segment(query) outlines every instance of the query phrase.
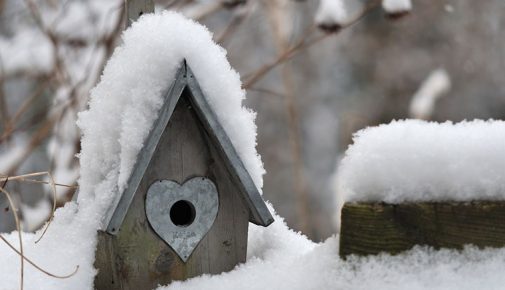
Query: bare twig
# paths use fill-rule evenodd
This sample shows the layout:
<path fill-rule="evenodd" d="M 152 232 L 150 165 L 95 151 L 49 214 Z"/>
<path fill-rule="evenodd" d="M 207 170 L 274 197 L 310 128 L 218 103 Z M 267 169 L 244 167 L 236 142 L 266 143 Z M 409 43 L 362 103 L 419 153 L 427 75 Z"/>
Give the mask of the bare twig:
<path fill-rule="evenodd" d="M 240 25 L 251 15 L 252 8 L 251 4 L 247 4 L 248 6 L 244 8 L 247 11 L 238 11 L 235 13 L 230 21 L 223 31 L 217 38 L 216 42 L 222 44 L 225 40 L 230 38 L 235 32 Z"/>
<path fill-rule="evenodd" d="M 39 180 L 30 179 L 26 178 L 19 178 L 13 179 L 15 178 L 10 178 L 9 181 L 13 180 L 12 181 L 16 180 L 30 183 L 47 184 L 51 184 L 50 182 Z M 79 187 L 76 185 L 70 185 L 58 183 L 54 183 L 54 185 L 60 187 L 64 187 L 72 189 L 75 189 Z M 6 179 L 8 178 L 0 178 L 0 182 L 3 181 L 8 180 Z"/>
<path fill-rule="evenodd" d="M 312 33 L 316 30 L 316 26 L 314 24 L 296 43 L 282 53 L 273 61 L 264 65 L 251 74 L 247 75 L 243 85 L 243 89 L 248 89 L 274 68 L 290 59 L 297 54 L 307 49 L 334 34 L 326 33 L 321 35 L 311 40 L 309 38 Z M 380 1 L 376 0 L 372 0 L 366 4 L 362 10 L 353 17 L 352 17 L 350 21 L 341 27 L 340 31 L 353 25 L 358 22 L 372 10 L 380 5 Z"/>
<path fill-rule="evenodd" d="M 13 117 L 8 120 L 5 125 L 3 134 L 0 138 L 0 143 L 10 137 L 12 133 L 16 130 L 14 126 L 20 118 L 26 111 L 34 101 L 36 99 L 43 93 L 47 86 L 49 82 L 45 81 L 40 85 L 39 85 L 35 91 L 24 101 L 20 107 L 16 112 Z"/>
<path fill-rule="evenodd" d="M 49 178 L 50 182 L 51 189 L 53 196 L 53 205 L 49 221 L 47 223 L 41 235 L 35 242 L 36 243 L 38 243 L 44 236 L 49 227 L 52 222 L 54 217 L 54 213 L 56 209 L 56 204 L 57 200 L 56 189 L 55 183 L 52 174 L 49 172 L 45 172 Z"/>

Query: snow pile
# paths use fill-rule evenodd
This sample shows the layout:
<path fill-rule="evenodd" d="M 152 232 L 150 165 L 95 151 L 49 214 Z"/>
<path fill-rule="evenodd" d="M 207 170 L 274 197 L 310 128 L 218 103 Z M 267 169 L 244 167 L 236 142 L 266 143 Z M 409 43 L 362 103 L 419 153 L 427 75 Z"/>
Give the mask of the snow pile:
<path fill-rule="evenodd" d="M 345 25 L 348 18 L 348 14 L 346 10 L 345 3 L 341 0 L 320 0 L 320 2 L 316 13 L 315 20 L 316 24 L 320 27 L 327 29 L 337 29 Z"/>
<path fill-rule="evenodd" d="M 425 81 L 421 85 L 421 86 L 412 98 L 409 109 L 409 113 L 411 117 L 421 119 L 428 119 L 432 116 L 436 101 L 451 89 L 451 80 L 446 70 L 442 69 L 437 69 L 432 71 Z"/>
<path fill-rule="evenodd" d="M 390 124 L 363 129 L 354 135 L 354 144 L 349 147 L 341 163 L 338 180 L 340 191 L 346 201 L 364 200 L 369 201 L 383 201 L 393 203 L 408 201 L 454 200 L 461 201 L 493 199 L 494 200 L 505 200 L 505 176 L 502 171 L 505 166 L 505 155 L 502 150 L 505 146 L 505 121 L 487 121 L 477 120 L 469 122 L 454 123 L 450 122 L 440 123 L 415 120 L 394 121 Z"/>
<path fill-rule="evenodd" d="M 382 0 L 382 6 L 385 11 L 389 14 L 392 15 L 400 14 L 408 12 L 412 9 L 412 5 L 411 0 Z"/>

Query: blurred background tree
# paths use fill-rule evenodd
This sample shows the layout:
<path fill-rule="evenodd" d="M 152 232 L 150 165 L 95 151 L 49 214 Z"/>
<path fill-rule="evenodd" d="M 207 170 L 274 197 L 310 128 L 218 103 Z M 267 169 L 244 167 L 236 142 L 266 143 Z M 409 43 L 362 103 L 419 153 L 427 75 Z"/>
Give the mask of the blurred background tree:
<path fill-rule="evenodd" d="M 352 133 L 362 128 L 403 118 L 415 117 L 439 121 L 505 117 L 505 17 L 505 2 L 498 0 L 480 2 L 467 0 L 413 1 L 413 12 L 400 18 L 387 17 L 378 1 L 342 0 L 350 19 L 365 16 L 337 33 L 328 33 L 329 25 L 325 31 L 317 29 L 314 18 L 321 2 L 313 0 L 249 0 L 156 0 L 156 10 L 177 10 L 209 27 L 218 42 L 227 50 L 231 64 L 241 75 L 248 93 L 247 105 L 257 112 L 258 148 L 266 167 L 264 195 L 291 227 L 319 242 L 334 233 L 335 189 L 333 180 L 339 157 L 352 141 Z M 125 24 L 124 2 L 120 0 L 0 0 L 0 175 L 10 175 L 50 170 L 58 184 L 76 185 L 78 174 L 79 133 L 75 124 L 77 113 L 86 107 L 90 89 L 97 83 L 104 65 L 118 43 Z M 52 199 L 48 185 L 8 182 L 5 186 L 14 192 L 21 209 L 25 230 L 35 230 L 50 214 Z M 3 195 L 0 199 L 0 232 L 13 230 L 13 219 Z M 60 205 L 72 198 L 75 187 L 58 187 L 57 201 Z"/>

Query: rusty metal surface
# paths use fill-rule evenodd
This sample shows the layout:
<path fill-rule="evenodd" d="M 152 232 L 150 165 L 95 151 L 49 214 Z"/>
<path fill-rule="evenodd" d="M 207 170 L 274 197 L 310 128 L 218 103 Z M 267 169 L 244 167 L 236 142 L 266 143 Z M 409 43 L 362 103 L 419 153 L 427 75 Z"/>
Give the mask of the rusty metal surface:
<path fill-rule="evenodd" d="M 167 180 L 158 181 L 154 183 L 149 187 L 146 198 L 146 214 L 149 222 L 154 230 L 179 256 L 185 263 L 195 248 L 211 228 L 216 218 L 219 206 L 219 199 L 216 187 L 211 180 L 203 177 L 195 177 L 180 185 L 176 182 Z M 193 204 L 195 217 L 193 221 L 187 225 L 176 225 L 172 220 L 170 214 L 173 205 L 179 201 L 185 201 Z"/>

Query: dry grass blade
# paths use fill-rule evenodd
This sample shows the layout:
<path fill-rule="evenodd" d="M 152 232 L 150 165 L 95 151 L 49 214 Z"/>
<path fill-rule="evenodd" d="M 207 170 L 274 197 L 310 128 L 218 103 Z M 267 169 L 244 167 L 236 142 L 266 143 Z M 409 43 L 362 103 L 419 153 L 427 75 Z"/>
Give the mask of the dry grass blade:
<path fill-rule="evenodd" d="M 42 172 L 46 174 L 47 174 L 50 180 L 51 192 L 52 190 L 53 196 L 53 204 L 52 211 L 50 217 L 50 218 L 41 235 L 35 242 L 36 243 L 37 243 L 42 239 L 50 225 L 51 224 L 54 217 L 54 213 L 56 209 L 56 197 L 57 199 L 56 192 L 56 188 L 54 180 L 51 173 L 49 172 Z"/>
<path fill-rule="evenodd" d="M 23 249 L 22 234 L 21 234 L 19 218 L 17 213 L 17 209 L 15 206 L 10 193 L 6 190 L 5 191 L 4 186 L 2 186 L 1 188 L 0 186 L 0 191 L 4 193 L 6 196 L 8 200 L 14 216 L 16 224 L 16 228 L 18 233 L 20 252 L 21 259 L 20 262 L 21 271 L 20 274 L 20 289 L 23 290 L 24 286 L 24 262 L 23 255 L 24 257 Z M 3 184 L 5 185 L 7 181 Z"/>
<path fill-rule="evenodd" d="M 43 172 L 39 172 L 22 175 L 15 176 L 9 177 L 10 176 L 0 178 L 0 182 L 9 180 L 10 181 L 24 181 L 40 183 L 50 184 L 53 197 L 53 205 L 51 214 L 48 222 L 41 235 L 34 243 L 38 243 L 42 238 L 45 234 L 51 223 L 53 219 L 56 208 L 56 184 L 53 177 L 51 173 L 47 171 Z M 48 176 L 50 180 L 49 182 L 37 181 L 38 180 L 26 179 L 29 177 L 45 176 L 44 175 Z M 62 186 L 71 187 L 66 185 L 59 185 Z"/>
<path fill-rule="evenodd" d="M 28 258 L 21 254 L 21 252 L 19 251 L 1 235 L 0 236 L 0 240 L 1 240 L 8 245 L 7 246 L 17 253 L 19 255 L 31 265 L 36 268 L 36 269 L 49 276 L 54 278 L 63 279 L 69 278 L 76 274 L 79 268 L 79 265 L 77 265 L 75 270 L 71 273 L 67 275 L 56 275 L 51 273 L 46 270 L 45 270 Z"/>
<path fill-rule="evenodd" d="M 32 179 L 26 178 L 18 178 L 15 180 L 30 183 L 47 184 L 51 184 L 51 182 L 39 180 Z M 58 183 L 54 183 L 54 185 L 60 187 L 64 187 L 74 189 L 78 188 L 78 186 L 76 185 L 70 185 Z M 7 179 L 2 177 L 1 179 L 0 177 L 0 182 L 4 181 Z M 14 179 L 10 178 L 9 181 L 14 181 Z"/>

